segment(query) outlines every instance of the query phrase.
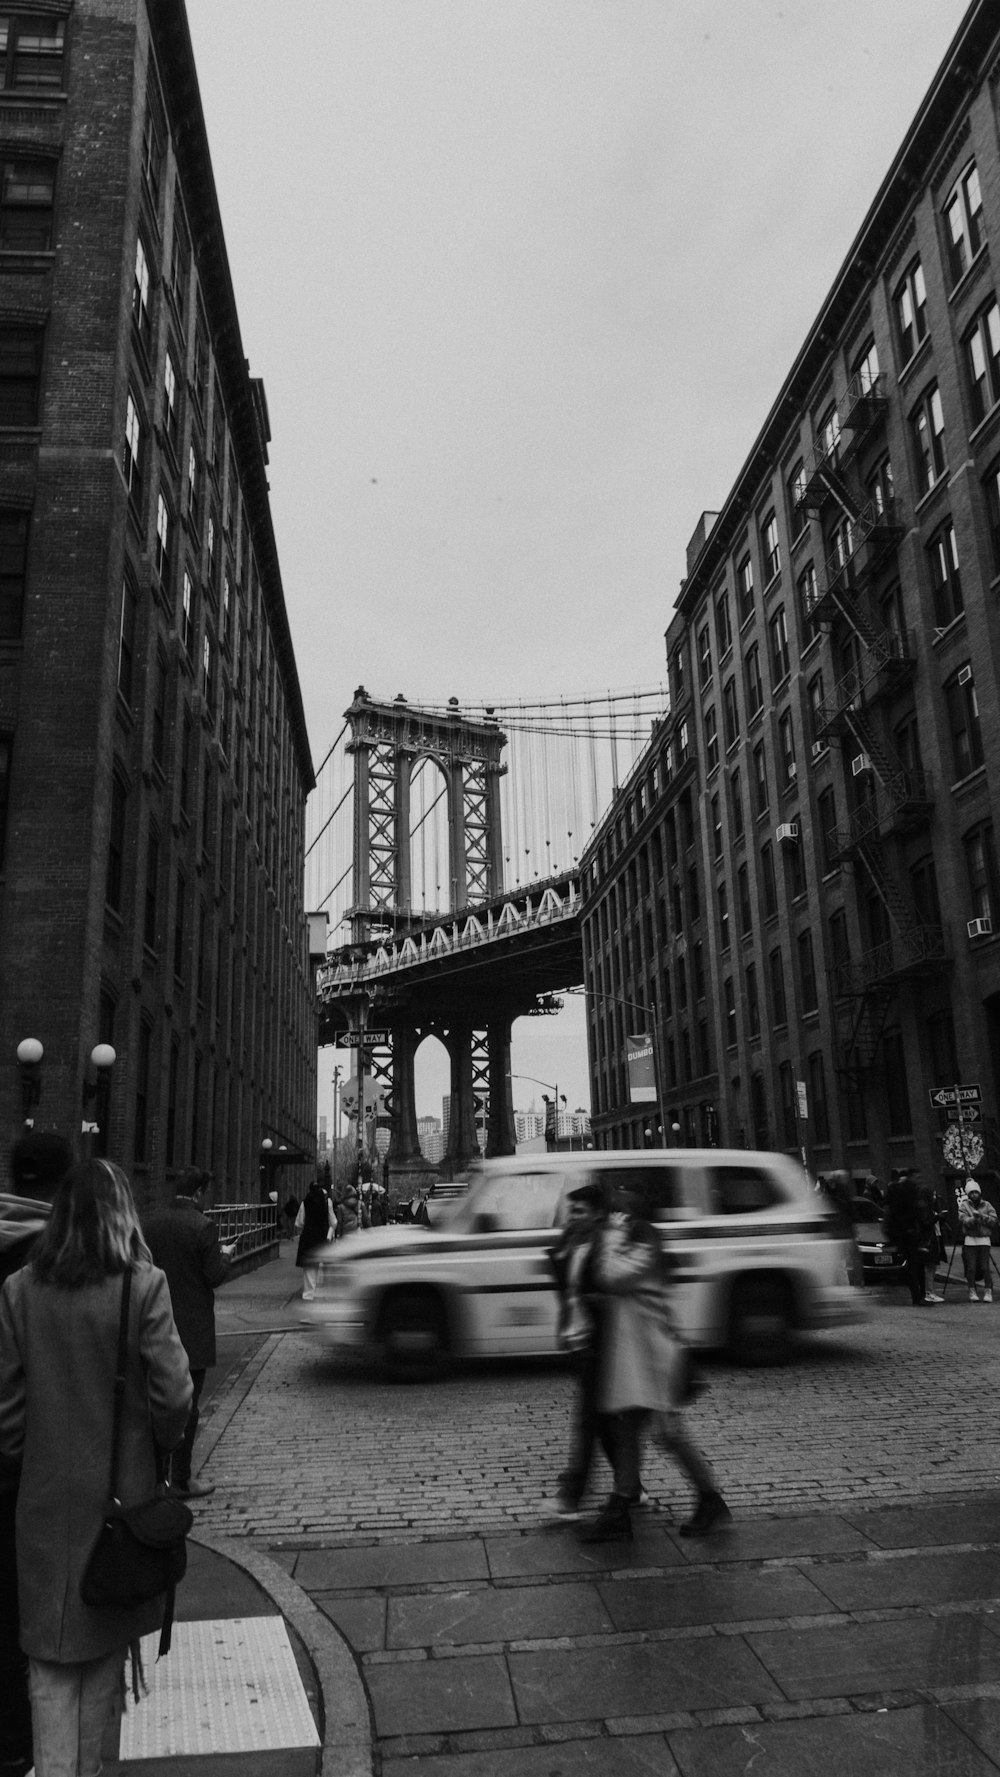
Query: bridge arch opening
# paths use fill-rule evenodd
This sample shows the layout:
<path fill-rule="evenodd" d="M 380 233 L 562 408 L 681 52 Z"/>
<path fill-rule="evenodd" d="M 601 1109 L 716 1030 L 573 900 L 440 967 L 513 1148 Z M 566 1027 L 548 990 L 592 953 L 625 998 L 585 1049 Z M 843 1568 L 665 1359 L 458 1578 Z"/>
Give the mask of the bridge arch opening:
<path fill-rule="evenodd" d="M 422 1155 L 431 1164 L 438 1164 L 444 1155 L 447 1143 L 445 1103 L 451 1098 L 451 1060 L 445 1045 L 434 1034 L 427 1034 L 416 1049 L 414 1068 L 414 1095 L 418 1137 Z"/>
<path fill-rule="evenodd" d="M 450 879 L 448 777 L 436 758 L 424 756 L 411 768 L 409 854 L 411 891 L 411 911 L 417 915 L 449 912 L 453 904 L 453 886 Z"/>

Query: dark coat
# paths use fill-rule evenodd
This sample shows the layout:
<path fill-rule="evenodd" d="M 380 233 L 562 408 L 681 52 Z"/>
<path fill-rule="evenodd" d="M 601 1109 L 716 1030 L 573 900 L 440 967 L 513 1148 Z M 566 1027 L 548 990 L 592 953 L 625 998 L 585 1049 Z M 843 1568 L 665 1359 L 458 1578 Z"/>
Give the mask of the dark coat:
<path fill-rule="evenodd" d="M 155 1263 L 166 1274 L 177 1330 L 193 1371 L 207 1369 L 216 1363 L 214 1291 L 226 1279 L 231 1265 L 221 1251 L 217 1228 L 189 1197 L 179 1196 L 172 1206 L 153 1211 L 143 1222 L 143 1232 Z"/>
<path fill-rule="evenodd" d="M 82 1572 L 100 1528 L 108 1496 L 114 1388 L 122 1283 L 120 1274 L 74 1290 L 38 1283 L 31 1265 L 11 1276 L 0 1293 L 0 1453 L 24 1460 L 16 1513 L 22 1649 L 33 1658 L 58 1663 L 85 1662 L 126 1647 L 132 1639 L 156 1628 L 162 1618 L 162 1597 L 130 1610 L 87 1607 L 78 1594 Z M 154 1436 L 165 1450 L 179 1443 L 188 1419 L 192 1390 L 187 1360 L 174 1326 L 166 1280 L 156 1268 L 144 1263 L 134 1267 L 130 1309 L 129 1345 L 117 1487 L 123 1504 L 136 1504 L 153 1493 L 155 1484 Z"/>
<path fill-rule="evenodd" d="M 308 1189 L 301 1205 L 303 1220 L 295 1261 L 297 1267 L 301 1267 L 312 1262 L 311 1255 L 316 1249 L 329 1241 L 331 1225 L 331 1205 L 327 1194 L 319 1184 L 314 1184 Z"/>

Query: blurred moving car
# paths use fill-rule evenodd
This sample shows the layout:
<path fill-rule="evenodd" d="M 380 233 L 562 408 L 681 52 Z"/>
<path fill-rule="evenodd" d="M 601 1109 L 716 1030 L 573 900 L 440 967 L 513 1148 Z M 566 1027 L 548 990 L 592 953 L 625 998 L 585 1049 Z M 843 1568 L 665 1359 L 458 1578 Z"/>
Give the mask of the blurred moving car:
<path fill-rule="evenodd" d="M 863 1318 L 862 1297 L 854 1243 L 797 1162 L 781 1154 L 712 1149 L 536 1155 L 485 1161 L 475 1169 L 468 1191 L 441 1207 L 429 1229 L 390 1227 L 350 1236 L 322 1249 L 320 1285 L 303 1315 L 337 1351 L 381 1355 L 390 1373 L 400 1377 L 431 1373 L 445 1358 L 556 1354 L 558 1303 L 548 1254 L 566 1214 L 566 1193 L 587 1181 L 653 1191 L 657 1225 L 673 1261 L 674 1309 L 682 1335 L 699 1348 L 728 1348 L 743 1364 L 774 1363 L 786 1358 L 798 1330 L 836 1327 Z"/>

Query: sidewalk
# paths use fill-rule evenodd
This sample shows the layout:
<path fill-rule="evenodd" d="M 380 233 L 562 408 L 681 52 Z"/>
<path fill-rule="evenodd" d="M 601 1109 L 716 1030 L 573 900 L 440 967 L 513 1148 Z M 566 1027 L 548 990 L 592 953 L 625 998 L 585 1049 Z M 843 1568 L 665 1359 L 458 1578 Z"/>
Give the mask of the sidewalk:
<path fill-rule="evenodd" d="M 1000 1771 L 1000 1492 L 961 1502 L 753 1519 L 700 1543 L 684 1540 L 661 1512 L 636 1513 L 635 1542 L 586 1547 L 567 1526 L 502 1533 L 269 1548 L 201 1533 L 182 1589 L 176 1649 L 158 1670 L 172 1688 L 162 1708 L 151 1696 L 127 1725 L 120 1771 L 128 1777 L 335 1777 L 666 1777 L 819 1777 L 839 1768 L 856 1777 L 980 1777 Z M 219 1329 L 267 1341 L 281 1323 L 296 1274 L 285 1259 L 219 1293 Z M 211 1475 L 212 1416 L 197 1450 Z M 207 1670 L 209 1683 L 200 1701 L 192 1689 Z"/>

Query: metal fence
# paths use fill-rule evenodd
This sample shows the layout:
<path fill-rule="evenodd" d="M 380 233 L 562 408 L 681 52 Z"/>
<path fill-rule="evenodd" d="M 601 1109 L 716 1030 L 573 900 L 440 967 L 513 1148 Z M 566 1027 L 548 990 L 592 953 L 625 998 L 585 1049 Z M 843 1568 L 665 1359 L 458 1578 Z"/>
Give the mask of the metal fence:
<path fill-rule="evenodd" d="M 234 1259 L 243 1258 L 253 1253 L 279 1244 L 278 1206 L 269 1202 L 259 1203 L 218 1205 L 204 1212 L 216 1224 L 221 1244 L 238 1243 Z"/>

